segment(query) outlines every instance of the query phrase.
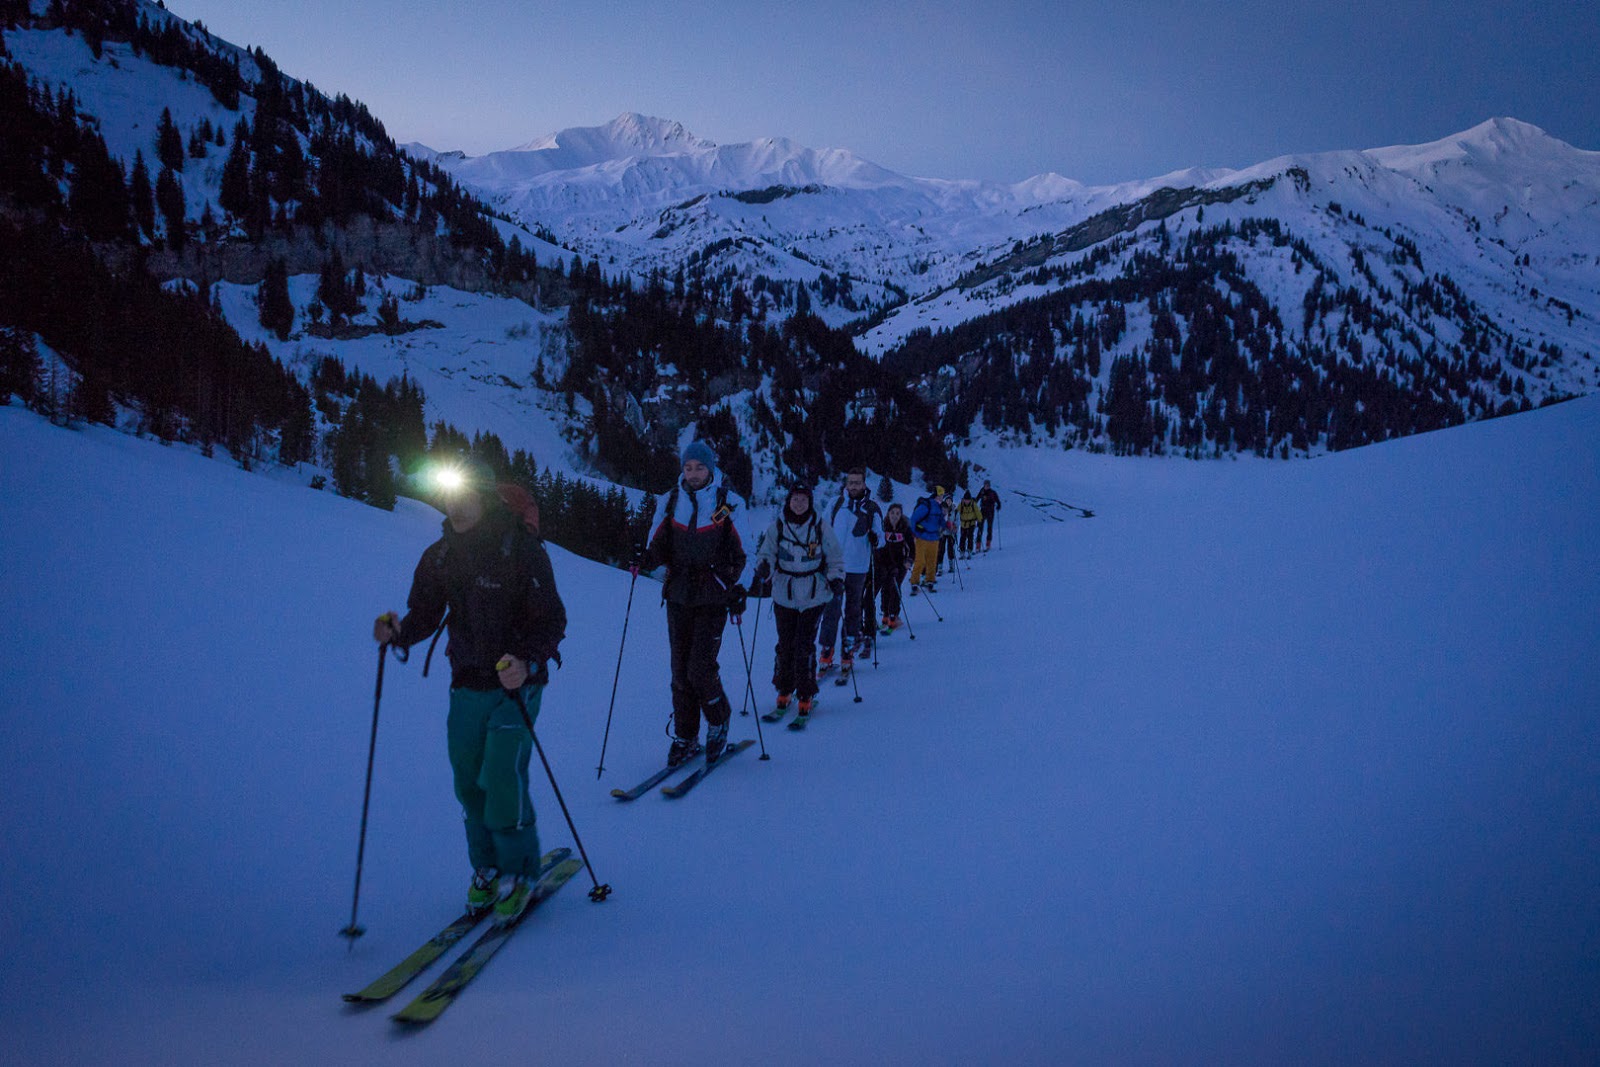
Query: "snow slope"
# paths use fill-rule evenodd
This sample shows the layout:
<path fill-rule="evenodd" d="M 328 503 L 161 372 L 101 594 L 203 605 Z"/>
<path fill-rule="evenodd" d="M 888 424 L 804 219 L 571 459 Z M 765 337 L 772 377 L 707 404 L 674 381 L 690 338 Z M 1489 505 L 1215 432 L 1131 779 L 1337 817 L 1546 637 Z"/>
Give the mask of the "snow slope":
<path fill-rule="evenodd" d="M 386 674 L 361 916 L 370 933 L 350 952 L 334 932 L 347 921 L 375 666 L 371 616 L 399 604 L 438 517 L 418 504 L 385 513 L 105 430 L 61 431 L 14 407 L 0 408 L 0 599 L 12 621 L 0 651 L 6 745 L 1 760 L 0 1034 L 10 1063 L 526 1062 L 531 1056 L 575 1063 L 1589 1063 L 1600 1049 L 1600 701 L 1600 520 L 1600 401 L 1589 400 L 1296 464 L 1148 462 L 1012 449 L 983 456 L 999 483 L 1095 508 L 1096 519 L 1052 522 L 1008 495 L 999 549 L 941 588 L 939 623 L 920 600 L 860 679 L 861 705 L 833 690 L 807 733 L 767 730 L 768 764 L 744 754 L 684 800 L 617 805 L 605 793 L 650 771 L 666 751 L 665 623 L 648 585 L 635 598 L 605 779 L 594 780 L 628 577 L 555 552 L 572 626 L 540 732 L 592 859 L 616 895 L 597 906 L 575 884 L 540 912 L 436 1026 L 413 1036 L 339 1002 L 451 916 L 467 880 L 443 748 L 444 679 L 391 663 Z M 546 787 L 535 788 L 546 848 L 571 840 Z M 771 621 L 749 618 L 758 680 L 770 667 Z M 722 658 L 734 700 L 745 692 L 733 633 Z"/>

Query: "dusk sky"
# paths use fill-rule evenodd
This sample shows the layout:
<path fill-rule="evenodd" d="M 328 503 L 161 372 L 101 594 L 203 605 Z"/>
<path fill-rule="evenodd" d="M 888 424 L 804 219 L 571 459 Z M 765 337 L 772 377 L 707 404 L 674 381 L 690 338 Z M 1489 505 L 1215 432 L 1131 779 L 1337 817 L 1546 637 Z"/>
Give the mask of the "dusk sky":
<path fill-rule="evenodd" d="M 515 146 L 566 127 L 599 125 L 628 110 L 678 120 L 701 137 L 724 144 L 781 135 L 815 148 L 842 148 L 910 176 L 1014 181 L 1048 170 L 1091 183 L 1150 177 L 1188 166 L 1243 166 L 1281 154 L 1434 140 L 1501 114 L 1520 118 L 1580 147 L 1600 150 L 1600 3 L 1370 0 L 1309 4 L 1249 0 L 1166 2 L 818 3 L 811 4 L 630 2 L 587 5 L 488 0 L 465 4 L 418 0 L 167 0 L 169 9 L 240 45 L 261 45 L 289 74 L 366 102 L 396 139 L 477 154 Z"/>

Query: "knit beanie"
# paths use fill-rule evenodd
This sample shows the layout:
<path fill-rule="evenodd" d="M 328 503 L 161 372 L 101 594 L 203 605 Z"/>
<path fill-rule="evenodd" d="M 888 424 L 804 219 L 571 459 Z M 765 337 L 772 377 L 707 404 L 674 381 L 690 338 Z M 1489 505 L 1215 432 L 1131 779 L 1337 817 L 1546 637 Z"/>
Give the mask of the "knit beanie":
<path fill-rule="evenodd" d="M 708 444 L 701 440 L 694 440 L 684 450 L 681 457 L 681 463 L 685 464 L 691 460 L 695 460 L 701 463 L 714 472 L 717 466 L 717 456 Z"/>

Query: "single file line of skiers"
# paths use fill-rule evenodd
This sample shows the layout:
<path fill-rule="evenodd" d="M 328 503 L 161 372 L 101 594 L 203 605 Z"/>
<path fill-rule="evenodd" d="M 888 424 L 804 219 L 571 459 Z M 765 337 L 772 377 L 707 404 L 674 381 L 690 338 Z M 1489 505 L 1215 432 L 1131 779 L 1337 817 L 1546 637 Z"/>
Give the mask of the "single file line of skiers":
<path fill-rule="evenodd" d="M 732 708 L 721 680 L 719 656 L 727 622 L 741 626 L 749 597 L 771 598 L 777 633 L 772 683 L 777 693 L 774 722 L 793 705 L 802 728 L 816 704 L 819 674 L 835 667 L 844 672 L 875 651 L 875 640 L 902 625 L 902 585 L 909 576 L 909 596 L 934 593 L 941 568 L 959 575 L 958 560 L 993 547 L 1000 497 L 988 483 L 958 504 L 939 486 L 918 502 L 908 518 L 899 504 L 881 505 L 867 493 L 864 470 L 853 468 L 824 520 L 809 484 L 791 486 L 781 509 L 748 553 L 741 525 L 746 502 L 724 483 L 712 448 L 698 440 L 683 450 L 681 476 L 659 501 L 646 540 L 629 563 L 633 581 L 660 568 L 668 632 L 672 711 L 668 767 L 679 767 L 702 751 L 709 767 L 726 752 Z M 387 611 L 374 622 L 374 640 L 401 653 L 447 629 L 451 676 L 447 736 L 456 797 L 462 806 L 471 876 L 468 909 L 492 909 L 500 922 L 514 921 L 528 905 L 541 856 L 528 778 L 529 759 L 539 745 L 533 730 L 566 627 L 566 613 L 537 526 L 537 510 L 523 489 L 500 484 L 487 464 L 468 460 L 438 492 L 445 515 L 440 538 L 425 551 L 415 570 L 404 617 Z M 589 866 L 596 901 L 608 892 Z M 743 651 L 748 671 L 755 653 Z M 360 895 L 360 852 L 355 897 Z M 358 933 L 353 906 L 350 932 Z"/>

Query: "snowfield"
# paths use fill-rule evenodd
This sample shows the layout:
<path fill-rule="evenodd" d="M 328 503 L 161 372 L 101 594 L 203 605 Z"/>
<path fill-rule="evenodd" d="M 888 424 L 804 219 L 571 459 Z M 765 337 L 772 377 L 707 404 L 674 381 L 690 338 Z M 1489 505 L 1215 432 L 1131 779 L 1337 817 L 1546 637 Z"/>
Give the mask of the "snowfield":
<path fill-rule="evenodd" d="M 829 685 L 809 731 L 765 730 L 766 764 L 751 749 L 680 801 L 609 799 L 659 765 L 668 710 L 664 617 L 646 580 L 634 600 L 604 778 L 595 777 L 629 577 L 555 550 L 555 570 L 571 616 L 565 664 L 545 698 L 540 734 L 599 876 L 616 890 L 606 904 L 587 902 L 585 874 L 539 911 L 436 1025 L 414 1034 L 339 1000 L 390 966 L 457 912 L 468 876 L 444 750 L 445 670 L 421 680 L 420 657 L 386 671 L 360 918 L 369 931 L 350 951 L 336 933 L 348 918 L 376 662 L 370 620 L 403 599 L 439 516 L 413 501 L 391 514 L 99 428 L 63 431 L 16 407 L 0 408 L 0 599 L 10 620 L 0 654 L 6 744 L 1 760 L 0 1042 L 14 1064 L 567 1062 L 696 1064 L 1590 1063 L 1600 1047 L 1600 400 L 1585 401 L 1299 463 L 1143 461 L 1027 450 L 975 452 L 1006 494 L 1000 548 L 941 586 L 939 623 L 920 599 L 859 680 L 862 704 Z M 746 617 L 761 709 L 770 703 L 771 620 Z M 1094 509 L 1096 518 L 1056 521 L 1007 492 L 1018 488 Z M 535 763 L 544 848 L 572 841 Z M 730 696 L 746 692 L 736 630 L 722 654 Z"/>

